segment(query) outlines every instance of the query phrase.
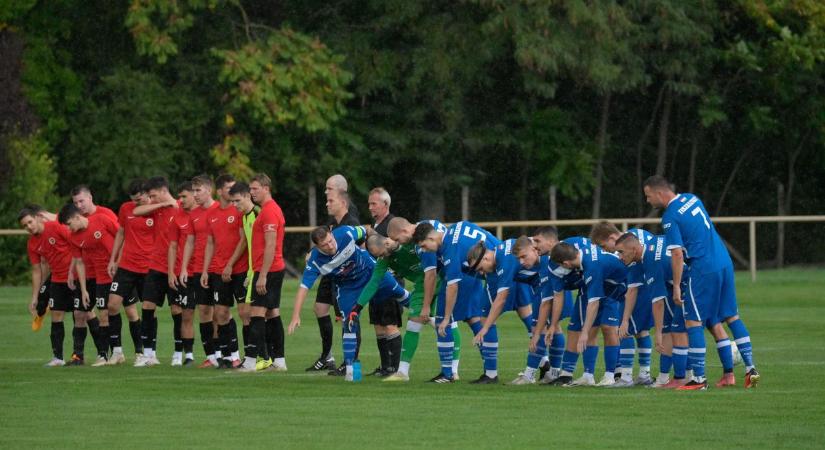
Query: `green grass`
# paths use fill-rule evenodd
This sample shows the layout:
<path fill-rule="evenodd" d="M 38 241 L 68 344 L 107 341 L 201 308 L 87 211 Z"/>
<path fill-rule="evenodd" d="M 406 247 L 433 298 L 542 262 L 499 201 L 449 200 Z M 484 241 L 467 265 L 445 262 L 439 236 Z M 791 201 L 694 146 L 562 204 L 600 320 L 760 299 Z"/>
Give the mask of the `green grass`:
<path fill-rule="evenodd" d="M 825 271 L 795 269 L 781 272 L 761 272 L 755 285 L 743 275 L 738 280 L 740 310 L 751 332 L 757 361 L 764 378 L 758 389 L 744 391 L 741 365 L 736 368 L 738 387 L 689 393 L 656 391 L 642 388 L 624 390 L 551 388 L 540 386 L 472 386 L 466 382 L 481 373 L 480 356 L 471 345 L 469 329 L 463 328 L 462 382 L 454 385 L 431 385 L 423 382 L 438 371 L 434 334 L 423 332 L 409 385 L 391 385 L 367 378 L 361 384 L 348 384 L 339 378 L 305 375 L 303 370 L 319 353 L 319 337 L 309 304 L 303 312 L 303 327 L 286 341 L 289 374 L 242 374 L 168 367 L 171 350 L 171 321 L 165 308 L 160 313 L 159 353 L 163 366 L 139 369 L 128 366 L 97 368 L 42 368 L 50 356 L 47 322 L 39 333 L 30 332 L 26 288 L 0 288 L 0 397 L 0 448 L 42 447 L 156 448 L 307 447 L 348 448 L 419 448 L 423 446 L 491 448 L 603 447 L 686 448 L 822 447 L 825 443 L 825 306 L 821 295 L 825 288 Z M 526 339 L 522 324 L 512 312 L 500 320 L 500 370 L 502 381 L 511 380 L 524 366 Z M 365 370 L 378 364 L 372 331 L 365 331 L 362 360 Z M 714 382 L 722 372 L 714 350 L 708 352 L 709 378 Z M 293 281 L 284 288 L 285 305 L 291 304 L 296 285 Z M 131 342 L 126 331 L 124 346 L 130 356 Z M 67 331 L 66 352 L 70 355 L 70 335 Z M 336 337 L 336 354 L 340 354 L 340 340 Z"/>

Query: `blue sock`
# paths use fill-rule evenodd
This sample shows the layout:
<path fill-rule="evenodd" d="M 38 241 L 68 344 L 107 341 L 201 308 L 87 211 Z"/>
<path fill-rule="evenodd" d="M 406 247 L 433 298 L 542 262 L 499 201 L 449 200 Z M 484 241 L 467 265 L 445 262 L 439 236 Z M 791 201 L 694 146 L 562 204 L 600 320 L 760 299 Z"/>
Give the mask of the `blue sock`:
<path fill-rule="evenodd" d="M 652 344 L 652 339 L 650 335 L 640 337 L 636 339 L 637 346 L 637 350 L 639 362 L 640 370 L 643 371 L 649 372 L 651 364 Z"/>
<path fill-rule="evenodd" d="M 634 362 L 635 349 L 636 345 L 635 340 L 631 337 L 627 337 L 620 340 L 620 352 L 618 368 L 619 366 L 623 369 L 628 369 L 632 370 Z M 607 346 L 606 349 L 607 352 Z"/>
<path fill-rule="evenodd" d="M 468 324 L 471 329 L 474 336 L 479 333 L 483 326 L 481 321 L 479 321 L 472 323 L 468 323 Z"/>
<path fill-rule="evenodd" d="M 527 366 L 534 369 L 538 369 L 544 356 L 546 352 L 545 334 L 540 335 L 537 343 L 535 352 L 528 352 L 527 362 Z"/>
<path fill-rule="evenodd" d="M 355 328 L 350 330 L 346 330 L 343 334 L 342 343 L 344 357 L 344 361 L 346 365 L 352 365 L 353 361 L 355 360 L 355 356 L 357 347 L 357 337 Z"/>
<path fill-rule="evenodd" d="M 550 366 L 557 369 L 562 367 L 562 362 L 565 351 L 565 338 L 563 333 L 556 333 L 553 337 L 551 342 L 551 346 L 549 350 L 549 358 Z"/>
<path fill-rule="evenodd" d="M 673 365 L 673 359 L 671 355 L 660 354 L 660 374 L 670 375 L 669 374 Z"/>
<path fill-rule="evenodd" d="M 533 335 L 532 334 L 533 325 L 534 321 L 531 315 L 526 317 L 521 317 L 521 321 L 522 321 L 527 331 L 528 335 L 529 336 Z"/>
<path fill-rule="evenodd" d="M 585 373 L 593 374 L 594 372 L 599 350 L 599 346 L 587 346 L 584 352 L 583 357 L 584 369 Z"/>
<path fill-rule="evenodd" d="M 674 379 L 684 379 L 686 375 L 688 355 L 688 347 L 674 346 L 672 350 L 672 359 L 674 374 Z"/>
<path fill-rule="evenodd" d="M 611 373 L 615 372 L 617 363 L 619 358 L 619 354 L 620 348 L 617 344 L 613 346 L 604 346 L 604 353 L 605 371 Z M 632 369 L 632 361 L 630 366 Z"/>
<path fill-rule="evenodd" d="M 739 318 L 737 320 L 727 325 L 734 337 L 734 338 L 746 369 L 747 372 L 754 366 L 751 343 L 749 334 L 745 325 Z"/>
<path fill-rule="evenodd" d="M 489 330 L 484 337 L 481 350 L 484 363 L 483 364 L 486 375 L 491 378 L 497 376 L 497 360 L 498 346 L 497 327 L 494 325 L 489 328 Z"/>
<path fill-rule="evenodd" d="M 437 343 L 439 358 L 441 365 L 441 372 L 445 377 L 452 378 L 453 374 L 452 368 L 453 356 L 455 348 L 455 344 L 452 331 L 451 330 L 447 330 L 446 335 L 442 336 L 437 333 Z"/>
<path fill-rule="evenodd" d="M 561 367 L 564 372 L 568 372 L 572 375 L 575 371 L 579 356 L 579 354 L 575 352 L 564 350 L 563 355 Z"/>
<path fill-rule="evenodd" d="M 731 346 L 729 339 L 723 339 L 716 342 L 717 351 L 725 373 L 732 373 L 734 364 Z"/>
<path fill-rule="evenodd" d="M 704 332 L 704 328 L 700 326 L 687 328 L 688 333 L 689 345 L 688 354 L 689 364 L 693 371 L 694 378 L 698 380 L 703 380 L 705 377 L 705 362 L 706 344 Z"/>

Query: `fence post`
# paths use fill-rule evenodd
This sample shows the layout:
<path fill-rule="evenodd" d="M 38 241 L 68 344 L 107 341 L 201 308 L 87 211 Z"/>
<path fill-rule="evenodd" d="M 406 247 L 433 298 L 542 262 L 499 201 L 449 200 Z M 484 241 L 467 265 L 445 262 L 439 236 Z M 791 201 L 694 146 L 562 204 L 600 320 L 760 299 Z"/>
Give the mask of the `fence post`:
<path fill-rule="evenodd" d="M 502 240 L 503 238 L 503 228 L 501 225 L 497 225 L 499 226 L 496 226 L 496 235 L 499 240 Z"/>
<path fill-rule="evenodd" d="M 756 222 L 752 219 L 749 223 L 749 252 L 751 280 L 752 282 L 756 282 L 757 263 L 756 252 Z"/>

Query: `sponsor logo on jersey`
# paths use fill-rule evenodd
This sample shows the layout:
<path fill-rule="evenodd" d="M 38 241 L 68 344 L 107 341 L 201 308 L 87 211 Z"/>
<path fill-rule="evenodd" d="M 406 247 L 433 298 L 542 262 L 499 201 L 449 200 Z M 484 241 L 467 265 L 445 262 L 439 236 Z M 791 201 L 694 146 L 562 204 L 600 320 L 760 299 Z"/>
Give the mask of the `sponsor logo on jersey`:
<path fill-rule="evenodd" d="M 698 197 L 693 197 L 678 210 L 679 214 L 683 214 L 698 201 Z"/>
<path fill-rule="evenodd" d="M 152 227 L 154 224 L 154 220 L 150 218 L 146 219 L 146 224 L 148 227 Z"/>
<path fill-rule="evenodd" d="M 93 235 L 95 239 L 101 239 L 102 235 L 101 231 L 96 231 Z"/>
<path fill-rule="evenodd" d="M 55 245 L 56 243 L 56 242 L 55 238 L 51 237 L 48 240 L 49 244 L 51 245 Z"/>
<path fill-rule="evenodd" d="M 276 231 L 276 225 L 274 224 L 268 224 L 264 225 L 264 232 Z"/>
<path fill-rule="evenodd" d="M 235 222 L 235 216 L 230 216 L 227 218 L 227 222 L 230 223 L 230 224 Z"/>

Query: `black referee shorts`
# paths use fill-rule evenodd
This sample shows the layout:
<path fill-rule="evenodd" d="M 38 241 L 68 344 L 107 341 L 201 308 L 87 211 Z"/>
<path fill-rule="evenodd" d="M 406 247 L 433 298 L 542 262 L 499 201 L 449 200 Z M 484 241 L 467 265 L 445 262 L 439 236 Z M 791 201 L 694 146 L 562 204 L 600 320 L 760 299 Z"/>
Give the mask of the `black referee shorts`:
<path fill-rule="evenodd" d="M 255 286 L 260 276 L 260 272 L 255 272 L 252 281 L 252 290 L 251 307 L 264 307 L 268 309 L 273 309 L 280 308 L 281 292 L 284 276 L 284 270 L 276 272 L 270 272 L 266 274 L 266 286 L 267 292 L 263 295 L 259 294 Z"/>

